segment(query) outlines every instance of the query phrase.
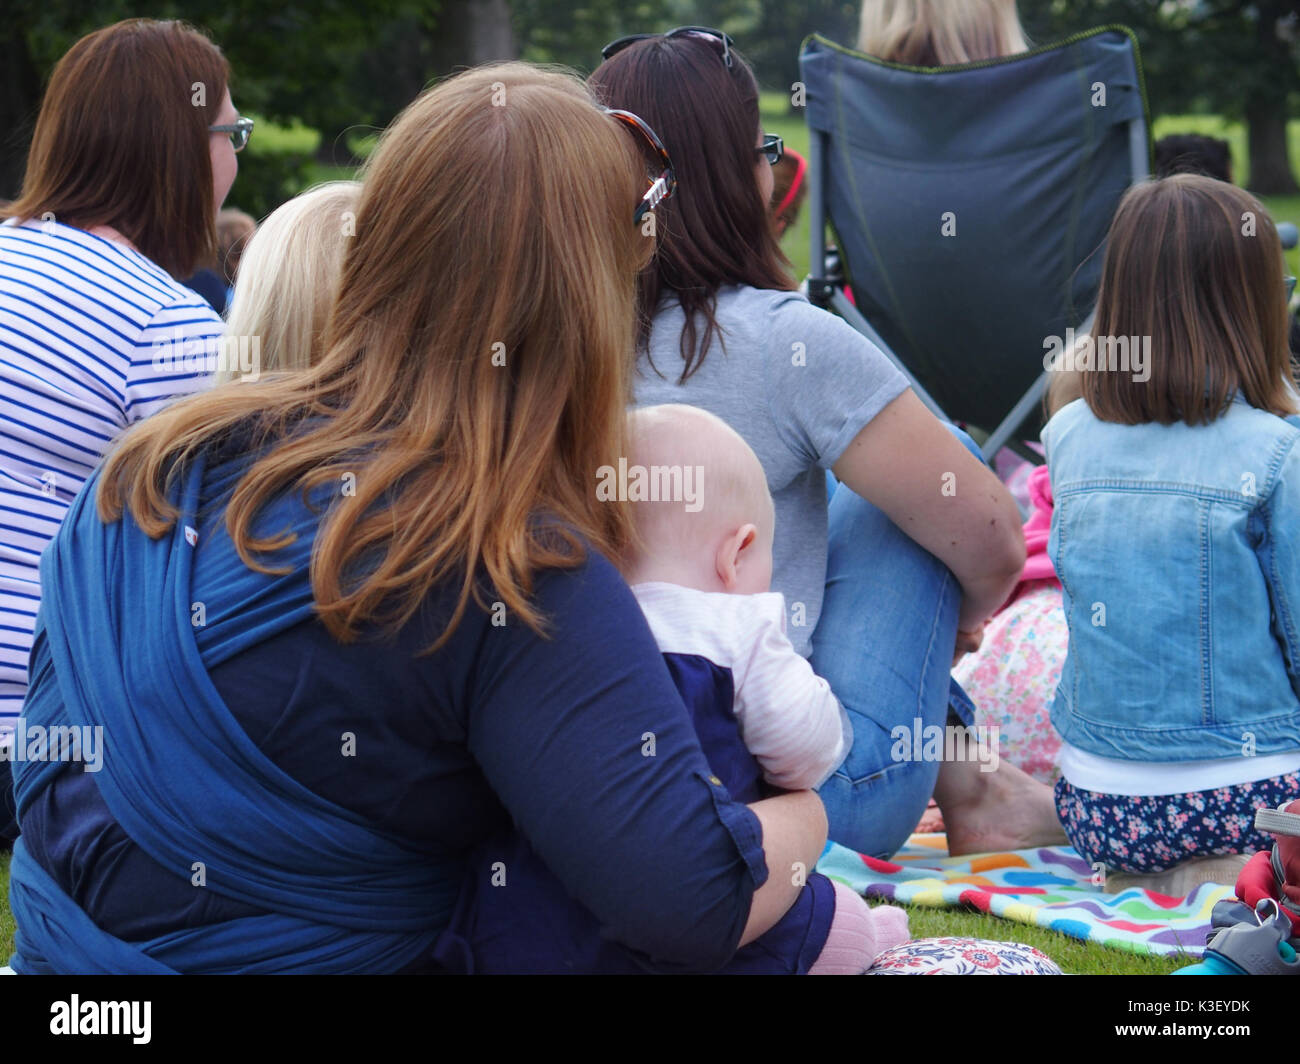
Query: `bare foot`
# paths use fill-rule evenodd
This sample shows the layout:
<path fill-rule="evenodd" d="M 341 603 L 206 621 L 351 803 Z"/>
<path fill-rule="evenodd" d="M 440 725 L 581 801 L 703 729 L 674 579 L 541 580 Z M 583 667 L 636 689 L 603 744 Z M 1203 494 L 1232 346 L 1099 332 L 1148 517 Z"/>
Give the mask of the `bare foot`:
<path fill-rule="evenodd" d="M 999 763 L 994 771 L 984 772 L 977 761 L 947 761 L 941 766 L 934 796 L 942 810 L 947 829 L 948 851 L 953 856 L 1013 850 L 1064 844 L 1068 841 L 1057 817 L 1052 789 L 1005 761 Z"/>
<path fill-rule="evenodd" d="M 944 821 L 942 813 L 932 798 L 927 808 L 914 830 L 914 834 L 942 833 L 945 829 Z"/>

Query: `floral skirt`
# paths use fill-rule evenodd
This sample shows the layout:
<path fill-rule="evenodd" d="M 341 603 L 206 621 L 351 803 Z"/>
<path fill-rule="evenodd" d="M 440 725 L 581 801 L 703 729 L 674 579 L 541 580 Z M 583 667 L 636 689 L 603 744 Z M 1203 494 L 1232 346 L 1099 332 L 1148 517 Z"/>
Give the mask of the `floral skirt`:
<path fill-rule="evenodd" d="M 961 659 L 953 669 L 953 675 L 975 704 L 975 725 L 997 727 L 999 756 L 1049 786 L 1058 778 L 1057 760 L 1062 741 L 1050 722 L 1050 709 L 1068 649 L 1068 633 L 1060 585 L 1051 579 L 1029 583 L 1015 601 L 989 621 L 980 650 Z"/>
<path fill-rule="evenodd" d="M 1072 845 L 1087 862 L 1102 864 L 1111 869 L 1138 874 L 1162 872 L 1194 858 L 1251 853 L 1272 847 L 1273 838 L 1253 827 L 1255 811 L 1261 807 L 1273 809 L 1300 796 L 1300 772 L 1212 790 L 1160 796 L 1127 796 L 1102 793 L 1077 788 L 1061 778 L 1055 786 L 1057 813 Z"/>

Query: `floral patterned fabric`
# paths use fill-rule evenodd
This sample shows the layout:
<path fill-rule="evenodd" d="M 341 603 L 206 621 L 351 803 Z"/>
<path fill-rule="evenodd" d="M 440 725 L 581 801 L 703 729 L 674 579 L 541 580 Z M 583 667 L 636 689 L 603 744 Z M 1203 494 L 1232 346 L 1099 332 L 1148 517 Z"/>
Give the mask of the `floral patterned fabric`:
<path fill-rule="evenodd" d="M 1077 788 L 1061 778 L 1055 788 L 1057 811 L 1071 844 L 1087 862 L 1100 862 L 1112 869 L 1139 874 L 1165 871 L 1193 858 L 1255 852 L 1272 847 L 1273 838 L 1253 828 L 1255 811 L 1263 806 L 1273 810 L 1300 792 L 1300 772 L 1218 789 L 1163 796 L 1127 796 L 1107 794 Z"/>
<path fill-rule="evenodd" d="M 867 975 L 1061 975 L 1061 969 L 1041 951 L 1019 943 L 960 938 L 934 938 L 913 941 L 887 951 L 879 956 Z"/>
<path fill-rule="evenodd" d="M 952 674 L 976 705 L 975 725 L 997 726 L 999 757 L 1048 785 L 1059 777 L 1057 761 L 1062 740 L 1051 725 L 1049 713 L 1068 648 L 1068 634 L 1060 586 L 1054 579 L 1027 582 L 1013 602 L 993 617 L 986 628 L 981 649 L 960 659 Z"/>

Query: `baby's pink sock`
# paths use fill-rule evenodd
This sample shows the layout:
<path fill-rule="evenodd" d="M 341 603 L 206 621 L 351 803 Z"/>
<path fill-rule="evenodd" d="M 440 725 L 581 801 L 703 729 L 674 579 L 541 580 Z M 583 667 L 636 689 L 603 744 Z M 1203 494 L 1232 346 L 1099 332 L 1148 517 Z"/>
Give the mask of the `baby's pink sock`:
<path fill-rule="evenodd" d="M 862 897 L 838 882 L 833 882 L 836 908 L 826 943 L 809 971 L 810 975 L 858 975 L 864 973 L 881 953 L 909 940 L 906 911 L 890 905 L 870 908 Z"/>

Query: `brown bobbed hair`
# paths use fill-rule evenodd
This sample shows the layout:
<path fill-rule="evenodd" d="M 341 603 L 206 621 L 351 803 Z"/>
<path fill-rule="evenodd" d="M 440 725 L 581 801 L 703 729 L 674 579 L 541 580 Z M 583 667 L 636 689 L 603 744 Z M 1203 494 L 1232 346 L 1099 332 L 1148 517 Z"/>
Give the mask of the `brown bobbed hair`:
<path fill-rule="evenodd" d="M 641 277 L 641 346 L 648 340 L 652 317 L 666 296 L 679 300 L 686 317 L 680 347 L 683 363 L 679 380 L 685 381 L 701 363 L 719 326 L 715 318 L 717 289 L 735 284 L 782 291 L 796 288 L 769 222 L 769 204 L 763 200 L 756 177 L 757 145 L 760 120 L 758 84 L 743 57 L 733 48 L 730 69 L 708 41 L 686 35 L 643 39 L 614 54 L 593 72 L 588 83 L 607 106 L 633 111 L 655 128 L 671 157 L 679 183 L 674 195 L 658 210 L 658 249 L 654 262 Z"/>
<path fill-rule="evenodd" d="M 310 572 L 317 613 L 340 642 L 410 621 L 433 588 L 453 580 L 460 597 L 432 651 L 450 636 L 472 599 L 484 607 L 484 576 L 512 616 L 543 632 L 544 620 L 528 602 L 538 569 L 579 565 L 588 544 L 614 558 L 631 540 L 627 506 L 596 500 L 597 471 L 626 453 L 625 414 L 635 353 L 636 278 L 654 249 L 632 218 L 645 184 L 645 162 L 627 125 L 603 113 L 576 75 L 511 62 L 476 68 L 439 84 L 412 102 L 383 135 L 366 166 L 357 217 L 319 363 L 307 370 L 254 383 L 232 383 L 179 402 L 135 427 L 106 461 L 98 498 L 100 516 L 112 522 L 127 508 L 143 530 L 155 537 L 171 528 L 178 512 L 168 499 L 169 480 L 191 455 L 237 431 L 249 431 L 259 455 L 235 487 L 225 512 L 225 525 L 245 565 L 268 573 L 278 539 L 254 539 L 251 522 L 263 505 L 282 492 L 355 482 L 355 494 L 339 496 L 320 520 Z"/>
<path fill-rule="evenodd" d="M 1135 185 L 1123 197 L 1109 231 L 1093 332 L 1097 338 L 1150 338 L 1149 380 L 1134 382 L 1132 373 L 1096 365 L 1082 374 L 1082 395 L 1097 418 L 1117 423 L 1206 424 L 1218 418 L 1237 391 L 1253 407 L 1285 416 L 1295 412 L 1280 242 L 1273 221 L 1257 199 L 1240 188 L 1202 175 L 1180 174 Z"/>
<path fill-rule="evenodd" d="M 220 50 L 201 32 L 181 22 L 131 19 L 97 30 L 79 40 L 56 64 L 44 96 L 29 151 L 22 193 L 3 213 L 25 220 L 46 217 L 86 230 L 103 224 L 115 228 L 148 257 L 177 278 L 185 278 L 215 254 L 215 213 L 208 126 L 216 123 L 228 83 L 229 67 Z"/>

